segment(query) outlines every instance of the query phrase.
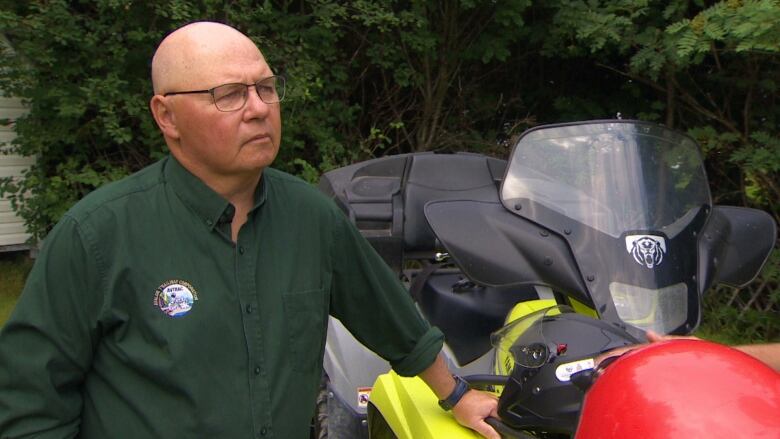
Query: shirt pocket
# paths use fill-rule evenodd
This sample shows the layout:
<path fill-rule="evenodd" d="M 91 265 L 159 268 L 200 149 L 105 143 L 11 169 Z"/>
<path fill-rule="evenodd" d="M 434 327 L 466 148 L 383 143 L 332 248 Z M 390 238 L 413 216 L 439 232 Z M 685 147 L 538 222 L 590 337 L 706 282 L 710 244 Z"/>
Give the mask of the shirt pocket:
<path fill-rule="evenodd" d="M 304 372 L 309 372 L 320 367 L 322 359 L 327 331 L 327 319 L 328 311 L 325 303 L 324 292 L 321 288 L 301 291 L 287 292 L 283 294 L 285 318 L 285 325 L 289 339 L 289 351 L 293 370 Z"/>

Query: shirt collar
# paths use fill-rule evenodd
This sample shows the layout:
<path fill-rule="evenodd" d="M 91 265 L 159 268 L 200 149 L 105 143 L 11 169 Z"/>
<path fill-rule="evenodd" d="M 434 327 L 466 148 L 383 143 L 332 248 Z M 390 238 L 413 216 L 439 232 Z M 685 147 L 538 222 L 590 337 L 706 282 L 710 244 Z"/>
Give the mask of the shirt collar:
<path fill-rule="evenodd" d="M 200 217 L 208 228 L 212 229 L 221 223 L 231 222 L 235 211 L 234 206 L 181 165 L 173 156 L 169 156 L 163 171 L 163 177 L 166 183 L 170 185 L 179 197 L 194 213 Z M 266 177 L 261 179 L 255 191 L 253 211 L 260 207 L 265 201 L 267 193 Z"/>

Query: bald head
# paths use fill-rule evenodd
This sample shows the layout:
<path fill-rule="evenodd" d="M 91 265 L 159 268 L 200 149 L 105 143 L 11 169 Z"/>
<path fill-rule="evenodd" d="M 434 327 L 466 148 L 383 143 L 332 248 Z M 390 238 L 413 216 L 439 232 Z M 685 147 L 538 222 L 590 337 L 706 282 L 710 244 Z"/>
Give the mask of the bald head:
<path fill-rule="evenodd" d="M 152 77 L 155 95 L 150 98 L 150 109 L 172 155 L 178 162 L 219 194 L 247 212 L 254 199 L 255 188 L 264 168 L 271 165 L 279 150 L 282 131 L 280 105 L 275 102 L 270 104 L 264 101 L 256 83 L 274 75 L 255 44 L 245 35 L 226 25 L 210 22 L 200 22 L 187 25 L 171 33 L 160 44 L 152 60 Z M 214 96 L 200 92 L 226 84 L 246 85 L 243 106 L 229 111 L 219 110 Z"/>
<path fill-rule="evenodd" d="M 152 61 L 152 81 L 155 95 L 172 91 L 207 88 L 219 85 L 221 71 L 218 69 L 229 61 L 238 58 L 265 64 L 265 60 L 256 45 L 245 35 L 230 26 L 213 22 L 197 22 L 181 27 L 170 34 L 159 44 Z"/>

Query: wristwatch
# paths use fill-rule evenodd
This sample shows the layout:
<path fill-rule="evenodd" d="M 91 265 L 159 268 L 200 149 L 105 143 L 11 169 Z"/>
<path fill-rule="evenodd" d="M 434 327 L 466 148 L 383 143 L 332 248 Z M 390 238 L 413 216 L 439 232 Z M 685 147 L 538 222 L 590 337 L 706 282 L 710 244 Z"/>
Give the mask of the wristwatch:
<path fill-rule="evenodd" d="M 451 394 L 446 398 L 438 401 L 439 406 L 446 411 L 450 411 L 461 399 L 470 389 L 469 385 L 464 379 L 457 375 L 452 375 L 456 383 L 455 387 Z"/>

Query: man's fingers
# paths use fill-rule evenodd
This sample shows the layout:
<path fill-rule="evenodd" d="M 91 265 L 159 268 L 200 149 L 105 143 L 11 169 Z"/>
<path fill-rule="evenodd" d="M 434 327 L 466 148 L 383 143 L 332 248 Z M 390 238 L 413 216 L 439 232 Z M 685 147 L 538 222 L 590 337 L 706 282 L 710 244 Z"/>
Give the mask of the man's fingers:
<path fill-rule="evenodd" d="M 500 435 L 489 425 L 483 420 L 479 422 L 472 426 L 474 430 L 483 436 L 488 439 L 501 439 Z"/>
<path fill-rule="evenodd" d="M 666 335 L 662 335 L 655 332 L 649 329 L 646 333 L 647 338 L 650 342 L 669 341 L 667 340 L 685 339 L 700 340 L 700 338 L 693 336 L 684 336 Z"/>
<path fill-rule="evenodd" d="M 489 393 L 476 390 L 470 390 L 464 396 L 458 404 L 453 408 L 453 414 L 459 423 L 475 431 L 486 438 L 491 439 L 501 439 L 499 434 L 490 425 L 485 422 L 485 418 L 492 417 L 498 418 L 497 408 L 498 400 L 496 396 Z"/>
<path fill-rule="evenodd" d="M 595 358 L 595 364 L 597 365 L 608 358 L 622 355 L 627 352 L 636 348 L 639 345 L 633 345 L 614 349 L 601 354 Z"/>

